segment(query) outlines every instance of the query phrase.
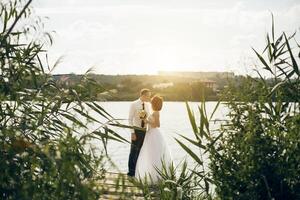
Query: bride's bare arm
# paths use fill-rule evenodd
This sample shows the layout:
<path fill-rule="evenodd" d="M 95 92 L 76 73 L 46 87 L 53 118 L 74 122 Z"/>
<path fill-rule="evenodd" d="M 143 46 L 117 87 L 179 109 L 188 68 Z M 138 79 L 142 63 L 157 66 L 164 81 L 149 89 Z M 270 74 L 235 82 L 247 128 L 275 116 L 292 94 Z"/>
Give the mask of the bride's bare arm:
<path fill-rule="evenodd" d="M 155 112 L 151 115 L 154 117 L 146 120 L 146 123 L 150 124 L 152 127 L 160 127 L 160 125 L 159 112 Z"/>
<path fill-rule="evenodd" d="M 152 125 L 154 124 L 154 120 L 150 120 L 153 118 L 146 118 L 145 121 L 145 123 Z"/>
<path fill-rule="evenodd" d="M 160 118 L 159 113 L 158 111 L 157 114 L 154 115 L 155 128 L 156 127 L 160 127 L 160 120 L 159 116 Z"/>

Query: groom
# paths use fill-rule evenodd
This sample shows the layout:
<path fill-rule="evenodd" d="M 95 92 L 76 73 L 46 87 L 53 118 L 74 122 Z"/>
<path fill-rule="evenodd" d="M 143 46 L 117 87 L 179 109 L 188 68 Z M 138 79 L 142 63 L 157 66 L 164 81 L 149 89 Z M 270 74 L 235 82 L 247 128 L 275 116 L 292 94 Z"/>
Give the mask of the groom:
<path fill-rule="evenodd" d="M 131 137 L 131 147 L 129 157 L 128 165 L 129 171 L 127 174 L 129 176 L 134 176 L 135 174 L 136 163 L 140 152 L 141 147 L 142 147 L 146 131 L 146 125 L 144 119 L 148 116 L 150 115 L 150 106 L 149 102 L 150 102 L 151 93 L 149 89 L 142 89 L 140 92 L 140 98 L 132 102 L 130 107 L 129 114 L 129 124 L 130 126 L 134 126 L 142 128 L 144 128 L 144 130 L 134 129 L 132 130 Z"/>

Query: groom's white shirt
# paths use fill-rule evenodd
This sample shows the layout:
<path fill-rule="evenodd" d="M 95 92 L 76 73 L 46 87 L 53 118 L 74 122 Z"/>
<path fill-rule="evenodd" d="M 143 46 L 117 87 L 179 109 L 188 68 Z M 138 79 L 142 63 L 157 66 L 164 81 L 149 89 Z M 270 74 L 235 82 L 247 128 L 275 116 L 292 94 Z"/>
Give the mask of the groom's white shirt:
<path fill-rule="evenodd" d="M 139 111 L 142 110 L 142 103 L 143 103 L 140 99 L 136 99 L 138 100 L 133 101 L 130 106 L 129 115 L 129 124 L 130 126 L 134 126 L 141 127 L 141 119 L 139 117 Z M 150 103 L 146 102 L 144 102 L 145 107 L 145 111 L 147 114 L 147 116 L 150 116 L 151 112 Z M 133 130 L 132 131 L 133 133 Z"/>

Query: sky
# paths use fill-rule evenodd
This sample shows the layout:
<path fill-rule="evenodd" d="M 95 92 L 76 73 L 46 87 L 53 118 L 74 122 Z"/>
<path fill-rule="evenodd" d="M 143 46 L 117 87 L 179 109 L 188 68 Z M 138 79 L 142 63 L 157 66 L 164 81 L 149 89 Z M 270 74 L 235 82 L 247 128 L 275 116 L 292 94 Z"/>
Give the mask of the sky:
<path fill-rule="evenodd" d="M 50 18 L 44 21 L 46 30 L 54 31 L 54 44 L 48 49 L 50 63 L 54 64 L 59 57 L 64 56 L 62 61 L 53 73 L 72 73 L 81 74 L 86 72 L 89 68 L 93 67 L 94 73 L 105 74 L 155 74 L 159 71 L 229 71 L 238 74 L 248 73 L 256 62 L 251 46 L 261 52 L 264 47 L 266 33 L 271 30 L 271 12 L 274 13 L 277 33 L 278 34 L 285 30 L 289 35 L 300 28 L 300 0 L 183 0 L 62 0 L 35 0 L 33 5 L 37 15 Z"/>

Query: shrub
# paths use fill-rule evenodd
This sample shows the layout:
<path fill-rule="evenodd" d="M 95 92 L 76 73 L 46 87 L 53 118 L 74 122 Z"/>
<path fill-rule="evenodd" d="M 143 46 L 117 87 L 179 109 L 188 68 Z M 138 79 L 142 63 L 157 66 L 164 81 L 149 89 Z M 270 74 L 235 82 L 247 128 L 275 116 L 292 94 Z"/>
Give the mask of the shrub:
<path fill-rule="evenodd" d="M 300 47 L 295 40 L 295 33 L 288 38 L 284 32 L 277 38 L 275 38 L 274 29 L 273 23 L 271 35 L 267 34 L 267 44 L 265 49 L 261 55 L 254 50 L 256 54 L 263 66 L 264 72 L 268 72 L 272 82 L 268 83 L 265 78 L 261 75 L 261 71 L 257 71 L 259 79 L 248 77 L 242 82 L 240 86 L 231 85 L 226 92 L 228 103 L 228 107 L 230 108 L 229 121 L 221 130 L 222 135 L 215 148 L 219 150 L 218 153 L 211 153 L 211 168 L 218 195 L 223 199 L 299 199 L 300 197 L 300 127 L 300 112 L 299 108 L 300 92 L 300 78 L 299 68 L 297 62 L 300 56 L 295 57 L 296 50 L 299 51 Z M 292 50 L 291 45 L 297 45 Z"/>
<path fill-rule="evenodd" d="M 41 32 L 41 19 L 32 15 L 31 1 L 13 0 L 0 2 L 1 25 L 0 40 L 0 144 L 0 199 L 98 199 L 102 192 L 96 181 L 103 179 L 105 154 L 96 154 L 94 149 L 87 143 L 93 138 L 103 142 L 105 148 L 107 139 L 124 140 L 120 136 L 107 127 L 104 123 L 91 116 L 87 111 L 92 110 L 100 116 L 112 122 L 112 117 L 98 104 L 90 102 L 81 102 L 79 93 L 74 89 L 65 89 L 58 87 L 57 83 L 50 74 L 54 66 L 50 68 L 48 64 L 42 59 L 47 51 L 43 47 L 52 42 L 51 34 Z M 91 81 L 86 73 L 79 84 L 81 89 Z M 99 124 L 99 128 L 90 132 L 87 127 L 90 122 Z M 31 36 L 41 35 L 37 38 Z"/>
<path fill-rule="evenodd" d="M 222 99 L 226 100 L 226 104 L 229 108 L 228 121 L 221 126 L 218 134 L 212 133 L 209 127 L 209 123 L 212 117 L 207 117 L 204 100 L 199 108 L 200 118 L 200 124 L 196 123 L 194 114 L 187 105 L 191 125 L 195 134 L 195 140 L 183 137 L 185 140 L 199 148 L 200 154 L 194 152 L 178 140 L 181 145 L 199 165 L 203 165 L 203 156 L 209 157 L 208 167 L 203 170 L 193 173 L 203 180 L 200 185 L 206 183 L 204 189 L 213 186 L 216 193 L 213 198 L 228 199 L 300 199 L 300 106 L 300 74 L 299 69 L 300 47 L 295 38 L 296 33 L 288 37 L 284 32 L 276 39 L 273 22 L 271 35 L 267 34 L 267 44 L 262 54 L 254 50 L 264 69 L 256 71 L 259 78 L 253 78 L 249 76 L 242 78 L 240 83 L 231 83 L 223 95 Z M 265 78 L 262 73 L 270 76 Z"/>

